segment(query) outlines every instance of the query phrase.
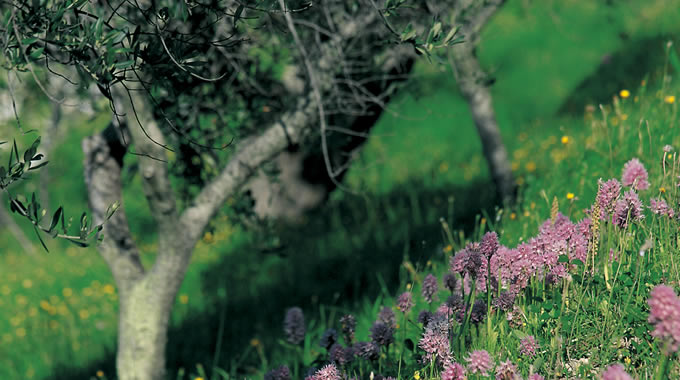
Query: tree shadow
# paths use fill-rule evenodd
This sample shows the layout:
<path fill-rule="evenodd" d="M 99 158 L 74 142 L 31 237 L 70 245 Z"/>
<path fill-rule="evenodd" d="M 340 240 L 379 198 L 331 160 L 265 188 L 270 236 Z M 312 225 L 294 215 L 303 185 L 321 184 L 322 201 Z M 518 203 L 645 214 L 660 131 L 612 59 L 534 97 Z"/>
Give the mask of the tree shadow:
<path fill-rule="evenodd" d="M 221 253 L 221 260 L 201 274 L 205 310 L 190 312 L 170 328 L 167 354 L 168 378 L 175 378 L 180 367 L 195 372 L 197 362 L 208 370 L 215 365 L 240 377 L 249 376 L 262 368 L 263 362 L 258 350 L 273 360 L 267 364 L 272 367 L 282 356 L 278 341 L 283 338 L 282 321 L 286 308 L 293 306 L 302 306 L 309 321 L 320 318 L 320 309 L 335 310 L 334 320 L 367 302 L 372 302 L 383 292 L 394 294 L 407 277 L 403 263 L 407 258 L 418 270 L 424 268 L 428 260 L 442 256 L 444 244 L 440 218 L 449 219 L 449 200 L 454 198 L 452 228 L 472 232 L 476 218 L 483 210 L 491 215 L 498 204 L 493 183 L 480 181 L 460 186 L 448 186 L 435 189 L 424 189 L 421 181 L 414 180 L 387 193 L 358 196 L 344 196 L 339 200 L 333 200 L 314 212 L 299 226 L 276 226 L 277 243 L 262 245 L 263 237 L 254 234 L 233 251 Z M 111 353 L 83 368 L 63 366 L 56 368 L 50 380 L 75 379 L 89 379 L 100 369 L 108 374 L 114 373 L 115 355 Z"/>
<path fill-rule="evenodd" d="M 641 86 L 642 79 L 647 78 L 649 82 L 654 82 L 662 79 L 664 64 L 667 60 L 665 49 L 666 43 L 674 38 L 666 35 L 653 37 L 632 41 L 623 33 L 620 38 L 625 42 L 618 51 L 604 55 L 598 68 L 580 83 L 563 103 L 559 109 L 559 114 L 567 114 L 582 115 L 587 105 L 597 105 L 610 103 L 612 97 L 623 89 L 634 90 Z"/>
<path fill-rule="evenodd" d="M 238 254 L 224 256 L 221 262 L 202 274 L 203 292 L 215 310 L 190 316 L 170 333 L 170 342 L 174 342 L 168 352 L 169 365 L 177 367 L 191 365 L 214 357 L 218 347 L 221 315 L 226 327 L 221 338 L 220 357 L 215 360 L 218 367 L 232 369 L 238 375 L 247 375 L 260 368 L 262 362 L 250 340 L 256 338 L 268 357 L 276 359 L 277 341 L 283 338 L 282 323 L 285 309 L 299 305 L 305 310 L 308 320 L 320 318 L 321 305 L 337 319 L 344 313 L 354 310 L 367 299 L 371 302 L 382 292 L 394 293 L 407 277 L 402 264 L 406 258 L 417 268 L 423 268 L 428 260 L 442 254 L 443 242 L 440 218 L 447 218 L 449 198 L 454 197 L 453 229 L 471 230 L 476 216 L 483 210 L 492 213 L 497 204 L 493 184 L 481 182 L 430 190 L 414 181 L 387 194 L 362 197 L 345 196 L 341 201 L 333 201 L 316 211 L 303 225 L 280 227 L 277 234 L 280 240 L 276 248 L 258 251 L 257 244 L 246 245 Z"/>

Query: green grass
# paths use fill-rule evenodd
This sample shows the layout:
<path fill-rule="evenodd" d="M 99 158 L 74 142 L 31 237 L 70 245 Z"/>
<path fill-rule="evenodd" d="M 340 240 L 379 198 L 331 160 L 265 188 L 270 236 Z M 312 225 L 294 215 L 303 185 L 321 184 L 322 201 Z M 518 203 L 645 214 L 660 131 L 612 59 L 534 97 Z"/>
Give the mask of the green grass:
<path fill-rule="evenodd" d="M 654 339 L 649 332 L 654 328 L 647 323 L 649 293 L 656 285 L 667 284 L 677 289 L 680 279 L 676 254 L 678 247 L 678 219 L 652 214 L 647 207 L 652 196 L 664 199 L 675 209 L 679 203 L 678 176 L 680 172 L 678 116 L 678 101 L 672 102 L 666 97 L 680 93 L 680 83 L 676 82 L 630 90 L 633 94 L 627 99 L 617 98 L 597 112 L 586 114 L 585 120 L 572 120 L 567 140 L 557 139 L 544 129 L 525 130 L 532 138 L 526 140 L 523 147 L 539 165 L 537 170 L 523 176 L 522 201 L 514 208 L 497 213 L 481 223 L 481 228 L 461 240 L 456 236 L 442 239 L 453 249 L 443 248 L 441 256 L 420 270 L 400 274 L 401 288 L 393 290 L 385 288 L 377 298 L 367 299 L 360 307 L 324 310 L 308 315 L 312 328 L 301 352 L 286 344 L 281 345 L 283 351 L 269 364 L 270 369 L 284 363 L 293 369 L 297 363 L 318 368 L 328 362 L 328 351 L 315 345 L 326 328 L 342 329 L 337 319 L 344 313 L 354 313 L 358 321 L 355 339 L 362 341 L 370 340 L 369 329 L 382 306 L 390 307 L 397 315 L 396 341 L 389 349 L 383 348 L 380 359 L 373 361 L 358 359 L 341 370 L 364 379 L 370 371 L 404 379 L 411 378 L 417 373 L 423 379 L 439 379 L 441 366 L 419 362 L 423 351 L 409 349 L 404 339 L 417 343 L 423 335 L 423 326 L 415 320 L 420 310 L 434 311 L 439 303 L 428 305 L 419 294 L 424 276 L 432 272 L 440 279 L 448 271 L 447 259 L 469 241 L 478 241 L 485 229 L 497 231 L 503 244 L 512 247 L 537 235 L 538 227 L 545 222 L 550 223 L 551 214 L 558 210 L 575 222 L 587 216 L 584 210 L 590 208 L 596 195 L 598 178 L 620 178 L 624 163 L 637 156 L 649 171 L 650 189 L 639 191 L 645 210 L 645 218 L 622 229 L 604 221 L 599 228 L 601 235 L 596 256 L 589 256 L 585 263 L 573 261 L 570 250 L 563 251 L 572 258 L 569 278 L 550 286 L 539 276 L 532 278 L 527 288 L 517 296 L 515 316 L 522 315 L 515 325 L 508 321 L 508 313 L 497 310 L 478 326 L 466 326 L 453 322 L 453 332 L 462 330 L 462 338 L 453 337 L 452 351 L 456 362 L 463 363 L 473 349 L 488 350 L 496 362 L 509 360 L 516 364 L 524 377 L 534 371 L 550 378 L 596 377 L 611 364 L 619 362 L 636 378 L 674 378 L 680 375 L 680 368 L 675 355 L 669 355 L 670 363 L 664 372 L 663 342 Z M 412 283 L 417 306 L 406 316 L 396 309 L 394 296 L 408 289 Z M 535 336 L 541 348 L 536 358 L 527 358 L 518 351 L 519 340 L 526 335 Z M 666 144 L 675 147 L 673 153 L 663 154 Z M 444 300 L 450 293 L 440 289 L 439 300 Z M 486 292 L 478 292 L 479 297 L 486 299 Z M 477 374 L 474 379 L 488 378 Z"/>
<path fill-rule="evenodd" d="M 419 270 L 442 267 L 442 247 L 446 245 L 439 228 L 439 217 L 447 217 L 455 228 L 466 228 L 468 237 L 475 236 L 475 215 L 484 208 L 490 216 L 494 211 L 486 165 L 467 108 L 458 94 L 450 71 L 423 64 L 415 80 L 390 106 L 391 113 L 382 118 L 347 181 L 364 192 L 364 198 L 335 193 L 333 201 L 298 228 L 278 227 L 274 232 L 283 246 L 278 255 L 266 254 L 261 242 L 271 240 L 269 233 L 245 232 L 227 220 L 219 220 L 213 238 L 199 245 L 177 301 L 170 338 L 169 364 L 172 369 L 202 363 L 210 369 L 216 344 L 215 334 L 222 319 L 226 321 L 221 353 L 215 364 L 242 376 L 290 359 L 278 343 L 283 310 L 293 304 L 301 304 L 316 323 L 316 332 L 347 310 L 364 310 L 359 333 L 363 339 L 380 303 L 375 295 L 392 296 L 409 276 L 401 263 L 409 259 Z M 497 80 L 492 89 L 501 127 L 527 200 L 516 210 L 504 212 L 506 221 L 514 211 L 515 221 L 500 224 L 504 243 L 513 244 L 534 234 L 539 222 L 547 218 L 549 206 L 540 194 L 543 189 L 549 200 L 558 195 L 563 210 L 575 218 L 591 201 L 597 177 L 620 176 L 620 164 L 633 154 L 649 158 L 651 175 L 659 175 L 647 144 L 640 151 L 633 138 L 618 139 L 614 152 L 586 149 L 590 124 L 581 114 L 554 116 L 562 106 L 598 68 L 605 53 L 618 53 L 622 60 L 635 40 L 679 33 L 675 21 L 680 18 L 677 1 L 646 1 L 604 3 L 580 1 L 510 2 L 484 32 L 479 58 Z M 33 257 L 23 254 L 10 235 L 0 230 L 2 248 L 0 284 L 0 378 L 87 378 L 101 368 L 110 377 L 115 339 L 116 302 L 108 269 L 93 249 L 81 250 L 50 241 L 51 252 Z M 106 115 L 91 121 L 68 119 L 69 126 L 50 165 L 53 178 L 52 202 L 66 205 L 68 214 L 76 216 L 87 207 L 82 171 L 81 138 L 106 124 Z M 132 179 L 123 196 L 133 230 L 141 244 L 145 261 L 154 258 L 153 227 L 137 179 Z M 655 146 L 673 133 L 653 123 L 670 123 L 672 116 L 653 93 L 654 106 L 645 111 L 655 130 Z M 641 77 L 661 68 L 644 65 L 615 79 L 635 93 Z M 24 124 L 38 127 L 45 122 L 46 112 L 33 112 L 22 118 Z M 626 128 L 637 127 L 638 116 L 630 98 L 622 106 L 629 115 Z M 647 54 L 664 58 L 662 47 L 647 46 Z M 571 204 L 564 198 L 569 191 L 579 198 Z M 572 139 L 565 147 L 559 141 L 564 134 Z M 261 346 L 249 346 L 251 338 L 259 338 Z M 47 110 L 40 102 L 34 109 Z"/>

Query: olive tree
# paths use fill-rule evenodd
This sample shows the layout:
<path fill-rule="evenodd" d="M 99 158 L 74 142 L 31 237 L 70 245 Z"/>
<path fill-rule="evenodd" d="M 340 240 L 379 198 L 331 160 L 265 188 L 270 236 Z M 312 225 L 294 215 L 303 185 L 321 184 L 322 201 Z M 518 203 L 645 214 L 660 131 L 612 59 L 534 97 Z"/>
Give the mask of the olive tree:
<path fill-rule="evenodd" d="M 432 15 L 423 5 L 407 8 L 397 17 L 395 12 L 405 1 L 331 0 L 316 5 L 305 1 L 207 2 L 72 0 L 16 0 L 2 4 L 3 65 L 8 70 L 25 71 L 54 103 L 64 102 L 46 83 L 45 76 L 55 75 L 82 86 L 92 82 L 109 101 L 112 117 L 108 127 L 83 140 L 85 178 L 92 218 L 81 217 L 80 234 L 68 235 L 61 207 L 46 224 L 38 200 L 10 196 L 11 210 L 29 219 L 38 230 L 84 245 L 95 235 L 100 240 L 99 251 L 111 269 L 119 294 L 119 321 L 116 365 L 119 379 L 160 379 L 164 377 L 168 322 L 173 302 L 187 270 L 193 249 L 211 220 L 229 197 L 235 196 L 264 165 L 283 152 L 311 145 L 320 146 L 324 168 L 336 185 L 347 163 L 333 160 L 331 135 L 354 133 L 351 129 L 329 124 L 330 119 L 342 124 L 375 112 L 375 107 L 384 107 L 394 87 L 411 69 L 414 49 L 421 54 L 458 42 L 455 31 L 443 31 L 441 23 L 427 24 Z M 126 155 L 135 155 L 149 211 L 157 226 L 158 251 L 152 265 L 144 266 L 128 223 L 122 196 L 122 171 Z M 11 152 L 14 159 L 0 177 L 5 191 L 28 170 L 42 165 L 37 141 L 21 155 L 15 145 Z M 292 87 L 274 71 L 286 65 L 299 85 Z M 177 192 L 170 179 L 177 173 L 185 178 Z M 411 46 L 406 55 L 400 44 Z M 76 70 L 77 78 L 66 74 Z"/>

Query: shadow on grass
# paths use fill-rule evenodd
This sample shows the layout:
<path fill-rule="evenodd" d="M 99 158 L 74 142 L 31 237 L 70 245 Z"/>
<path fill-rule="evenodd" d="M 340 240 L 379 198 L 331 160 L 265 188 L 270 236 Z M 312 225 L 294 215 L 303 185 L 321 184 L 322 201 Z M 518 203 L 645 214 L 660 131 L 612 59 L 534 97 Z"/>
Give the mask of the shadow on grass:
<path fill-rule="evenodd" d="M 652 82 L 660 81 L 663 77 L 664 64 L 667 59 L 665 50 L 667 42 L 672 40 L 677 41 L 677 37 L 665 36 L 657 36 L 634 41 L 628 40 L 627 36 L 621 35 L 624 42 L 620 50 L 604 56 L 597 70 L 583 80 L 565 101 L 560 108 L 559 113 L 582 115 L 586 106 L 591 105 L 607 104 L 611 102 L 612 96 L 618 94 L 620 90 L 625 89 L 633 91 L 641 86 L 642 80 L 646 78 Z"/>
<path fill-rule="evenodd" d="M 443 241 L 440 218 L 450 218 L 449 199 L 454 198 L 452 224 L 454 229 L 470 230 L 477 215 L 483 210 L 491 214 L 496 204 L 493 185 L 485 182 L 427 190 L 415 182 L 383 195 L 344 196 L 342 200 L 332 201 L 311 215 L 301 226 L 277 227 L 279 239 L 276 250 L 262 248 L 261 240 L 255 236 L 202 274 L 202 287 L 207 309 L 200 312 L 191 312 L 171 328 L 167 353 L 169 377 L 175 379 L 179 367 L 196 374 L 196 364 L 200 363 L 208 369 L 214 365 L 229 370 L 240 378 L 252 375 L 265 364 L 250 340 L 258 338 L 266 358 L 275 358 L 268 366 L 273 366 L 281 355 L 277 341 L 283 337 L 282 326 L 283 314 L 288 307 L 299 305 L 305 310 L 307 321 L 318 320 L 321 307 L 337 310 L 334 319 L 368 301 L 372 303 L 381 292 L 395 293 L 401 283 L 407 278 L 402 262 L 407 259 L 421 269 L 429 259 L 442 254 Z M 59 367 L 49 379 L 88 379 L 101 369 L 108 374 L 114 373 L 114 353 L 84 368 Z"/>

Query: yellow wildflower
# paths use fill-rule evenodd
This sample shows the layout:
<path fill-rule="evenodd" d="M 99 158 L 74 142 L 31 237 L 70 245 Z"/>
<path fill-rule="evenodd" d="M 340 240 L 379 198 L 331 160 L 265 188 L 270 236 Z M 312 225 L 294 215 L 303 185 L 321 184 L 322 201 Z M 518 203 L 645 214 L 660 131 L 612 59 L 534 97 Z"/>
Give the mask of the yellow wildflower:
<path fill-rule="evenodd" d="M 675 103 L 676 97 L 672 95 L 667 95 L 669 96 L 664 97 L 664 102 L 668 104 L 672 104 Z"/>
<path fill-rule="evenodd" d="M 624 99 L 628 98 L 630 95 L 630 91 L 626 89 L 624 89 L 619 92 L 620 97 Z"/>
<path fill-rule="evenodd" d="M 419 380 L 420 379 L 420 375 L 419 371 L 415 371 L 413 376 L 415 380 Z"/>
<path fill-rule="evenodd" d="M 567 136 L 563 136 L 561 139 L 561 143 L 565 145 L 569 143 L 569 137 Z"/>
<path fill-rule="evenodd" d="M 449 253 L 447 252 L 451 252 L 453 248 L 452 247 L 450 244 L 445 247 L 444 248 L 444 252 Z"/>
<path fill-rule="evenodd" d="M 188 295 L 184 294 L 181 294 L 179 297 L 179 299 L 180 303 L 185 304 L 187 304 L 189 299 Z"/>
<path fill-rule="evenodd" d="M 530 172 L 532 172 L 536 170 L 536 165 L 532 160 L 525 165 L 526 170 Z"/>
<path fill-rule="evenodd" d="M 96 373 L 96 376 L 101 378 L 102 377 L 104 376 L 104 372 L 102 370 L 98 370 Z"/>
<path fill-rule="evenodd" d="M 260 343 L 259 339 L 255 338 L 254 338 L 250 340 L 250 345 L 254 347 L 256 347 L 260 345 Z"/>
<path fill-rule="evenodd" d="M 103 288 L 103 292 L 106 294 L 114 294 L 115 292 L 115 288 L 114 286 L 110 284 L 105 284 Z"/>
<path fill-rule="evenodd" d="M 513 220 L 517 219 L 516 218 L 516 213 L 512 212 L 510 215 L 510 219 Z"/>
<path fill-rule="evenodd" d="M 665 187 L 660 187 L 659 190 L 661 193 L 665 193 L 666 191 Z"/>
<path fill-rule="evenodd" d="M 72 296 L 73 292 L 73 290 L 72 289 L 67 287 L 62 290 L 62 293 L 64 297 L 68 297 Z"/>
<path fill-rule="evenodd" d="M 29 279 L 24 279 L 22 283 L 23 287 L 27 289 L 31 288 L 32 286 L 33 285 L 31 280 Z"/>
<path fill-rule="evenodd" d="M 574 193 L 568 192 L 566 196 L 567 199 L 570 200 L 574 199 L 575 197 Z"/>

